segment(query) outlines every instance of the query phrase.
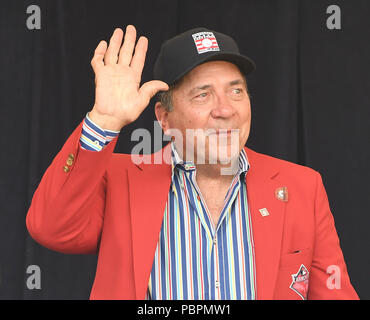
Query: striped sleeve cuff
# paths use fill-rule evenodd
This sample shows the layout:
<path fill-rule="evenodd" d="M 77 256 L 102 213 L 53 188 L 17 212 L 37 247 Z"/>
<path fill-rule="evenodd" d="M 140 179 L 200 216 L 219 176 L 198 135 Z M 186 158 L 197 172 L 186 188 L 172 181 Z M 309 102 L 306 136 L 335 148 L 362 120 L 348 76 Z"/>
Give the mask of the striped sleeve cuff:
<path fill-rule="evenodd" d="M 82 133 L 80 139 L 80 145 L 82 149 L 86 150 L 95 151 L 99 151 L 103 150 L 105 146 L 111 142 L 114 138 L 118 136 L 119 131 L 104 130 L 94 123 L 91 120 L 87 114 L 84 120 L 82 129 Z"/>

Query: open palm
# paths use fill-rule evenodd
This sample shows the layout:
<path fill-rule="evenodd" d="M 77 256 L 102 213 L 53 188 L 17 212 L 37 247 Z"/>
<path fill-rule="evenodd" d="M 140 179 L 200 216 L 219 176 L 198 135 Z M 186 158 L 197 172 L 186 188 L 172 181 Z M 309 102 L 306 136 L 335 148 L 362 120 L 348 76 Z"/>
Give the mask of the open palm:
<path fill-rule="evenodd" d="M 148 41 L 146 37 L 140 37 L 136 44 L 136 30 L 133 25 L 127 26 L 123 44 L 123 31 L 119 28 L 115 30 L 110 40 L 109 47 L 105 41 L 101 41 L 97 47 L 91 62 L 95 75 L 96 92 L 95 93 L 95 103 L 93 109 L 89 115 L 92 121 L 105 129 L 112 130 L 119 130 L 124 126 L 136 120 L 149 103 L 151 98 L 159 91 L 164 91 L 168 90 L 168 85 L 164 82 L 158 80 L 154 80 L 147 82 L 140 87 L 142 71 L 144 66 L 146 54 L 148 46 Z"/>

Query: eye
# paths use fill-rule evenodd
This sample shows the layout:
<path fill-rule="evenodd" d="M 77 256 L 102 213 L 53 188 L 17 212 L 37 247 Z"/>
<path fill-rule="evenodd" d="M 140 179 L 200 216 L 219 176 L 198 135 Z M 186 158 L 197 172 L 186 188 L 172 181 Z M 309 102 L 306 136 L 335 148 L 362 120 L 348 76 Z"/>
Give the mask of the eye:
<path fill-rule="evenodd" d="M 237 94 L 241 94 L 243 90 L 240 88 L 233 88 L 232 91 L 232 93 Z"/>
<path fill-rule="evenodd" d="M 203 99 L 207 98 L 208 94 L 207 92 L 203 92 L 198 95 L 193 98 L 195 99 L 199 99 L 197 100 L 202 99 Z"/>
<path fill-rule="evenodd" d="M 245 92 L 243 88 L 237 87 L 235 88 L 231 88 L 231 90 L 229 94 L 231 99 L 238 100 L 240 100 L 244 98 L 245 96 Z"/>

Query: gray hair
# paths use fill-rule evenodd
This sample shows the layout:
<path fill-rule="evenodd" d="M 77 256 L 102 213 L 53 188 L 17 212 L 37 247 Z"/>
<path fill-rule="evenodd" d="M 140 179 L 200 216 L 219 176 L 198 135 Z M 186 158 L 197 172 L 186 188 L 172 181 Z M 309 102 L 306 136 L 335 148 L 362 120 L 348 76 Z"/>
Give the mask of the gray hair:
<path fill-rule="evenodd" d="M 163 91 L 159 93 L 159 100 L 166 111 L 169 112 L 173 111 L 173 107 L 172 98 L 173 89 L 170 87 L 168 91 Z"/>
<path fill-rule="evenodd" d="M 169 112 L 173 111 L 173 98 L 172 100 L 174 90 L 180 86 L 180 85 L 183 81 L 184 77 L 182 77 L 174 83 L 169 86 L 169 90 L 167 91 L 163 91 L 159 93 L 159 100 L 167 112 Z"/>

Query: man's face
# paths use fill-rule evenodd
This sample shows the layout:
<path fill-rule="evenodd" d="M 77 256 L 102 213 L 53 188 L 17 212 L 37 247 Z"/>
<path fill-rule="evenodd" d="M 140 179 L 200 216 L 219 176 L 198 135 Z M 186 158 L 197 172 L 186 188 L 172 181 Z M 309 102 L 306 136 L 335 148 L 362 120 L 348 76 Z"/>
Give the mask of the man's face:
<path fill-rule="evenodd" d="M 247 92 L 245 80 L 239 70 L 234 64 L 223 61 L 212 61 L 199 65 L 186 75 L 181 83 L 174 91 L 172 97 L 173 111 L 167 113 L 164 118 L 164 129 L 172 129 L 169 133 L 178 132 L 174 134 L 176 147 L 183 143 L 182 155 L 184 159 L 198 163 L 225 163 L 238 156 L 247 141 L 250 131 L 251 113 L 250 102 Z M 178 136 L 179 132 L 183 136 L 183 142 Z M 191 160 L 191 152 L 195 158 Z"/>

